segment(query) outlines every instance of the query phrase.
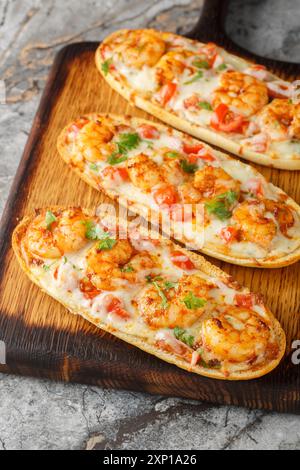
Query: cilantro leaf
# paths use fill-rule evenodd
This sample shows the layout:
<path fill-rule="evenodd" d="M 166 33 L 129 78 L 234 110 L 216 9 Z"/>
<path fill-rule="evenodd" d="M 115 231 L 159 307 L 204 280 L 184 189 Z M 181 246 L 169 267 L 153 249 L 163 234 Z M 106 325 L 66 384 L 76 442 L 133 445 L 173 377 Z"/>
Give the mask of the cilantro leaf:
<path fill-rule="evenodd" d="M 226 69 L 227 69 L 227 65 L 224 63 L 222 64 L 220 64 L 217 68 L 218 71 L 222 71 Z"/>
<path fill-rule="evenodd" d="M 175 151 L 170 151 L 165 154 L 167 156 L 165 157 L 172 158 L 178 158 L 180 155 L 180 153 Z"/>
<path fill-rule="evenodd" d="M 217 197 L 205 203 L 205 208 L 209 214 L 213 214 L 221 220 L 225 220 L 231 217 L 232 213 L 231 208 L 234 203 L 237 199 L 237 193 L 231 190 L 227 192 L 217 196 Z"/>
<path fill-rule="evenodd" d="M 198 72 L 197 71 L 193 78 L 188 81 L 184 82 L 184 86 L 185 85 L 191 84 L 195 82 L 203 77 L 203 73 L 200 69 Z"/>
<path fill-rule="evenodd" d="M 174 335 L 177 340 L 181 341 L 186 344 L 190 347 L 193 347 L 194 341 L 194 336 L 191 335 L 187 333 L 187 331 L 179 327 L 175 327 L 173 331 Z"/>
<path fill-rule="evenodd" d="M 207 301 L 204 299 L 196 296 L 191 292 L 189 292 L 187 296 L 183 299 L 183 303 L 185 304 L 188 309 L 192 310 L 203 307 L 206 303 Z"/>
<path fill-rule="evenodd" d="M 45 220 L 46 226 L 48 230 L 50 230 L 52 225 L 57 219 L 55 215 L 50 211 L 47 211 L 46 213 Z"/>
<path fill-rule="evenodd" d="M 112 60 L 113 59 L 107 59 L 106 61 L 102 63 L 101 68 L 101 69 L 106 77 L 107 73 L 108 75 L 109 70 Z"/>
<path fill-rule="evenodd" d="M 98 225 L 97 225 L 92 221 L 83 221 L 86 227 L 85 237 L 90 240 L 98 240 L 102 239 L 107 235 L 106 232 L 102 231 Z"/>
<path fill-rule="evenodd" d="M 210 103 L 205 101 L 200 101 L 202 102 L 199 102 L 198 106 L 203 109 L 207 110 L 212 111 L 212 107 Z"/>
<path fill-rule="evenodd" d="M 167 298 L 157 282 L 156 281 L 152 281 L 152 282 L 158 293 L 162 301 L 161 304 L 162 308 L 165 309 L 168 307 L 168 302 Z"/>
<path fill-rule="evenodd" d="M 96 163 L 91 163 L 89 166 L 89 168 L 93 171 L 98 171 L 99 169 Z"/>
<path fill-rule="evenodd" d="M 178 283 L 176 282 L 166 281 L 164 284 L 164 288 L 167 290 L 172 289 L 177 287 Z"/>
<path fill-rule="evenodd" d="M 198 168 L 198 166 L 199 165 L 190 163 L 186 160 L 181 160 L 180 165 L 183 171 L 189 174 L 193 174 Z"/>
<path fill-rule="evenodd" d="M 120 141 L 116 142 L 117 150 L 110 155 L 107 159 L 107 162 L 112 165 L 115 165 L 127 160 L 127 153 L 131 150 L 137 148 L 141 141 L 140 136 L 136 133 L 123 133 L 119 135 L 119 140 Z"/>
<path fill-rule="evenodd" d="M 119 154 L 120 153 L 116 152 L 112 154 L 107 158 L 107 162 L 111 165 L 115 165 L 127 160 L 127 156 L 118 156 Z"/>
<path fill-rule="evenodd" d="M 112 249 L 115 245 L 117 241 L 118 240 L 113 239 L 108 236 L 104 238 L 98 243 L 97 248 L 99 250 L 108 250 Z"/>
<path fill-rule="evenodd" d="M 129 266 L 125 266 L 120 269 L 122 271 L 120 272 L 129 273 L 134 271 L 134 270 L 132 266 L 128 265 Z"/>
<path fill-rule="evenodd" d="M 210 67 L 208 62 L 204 60 L 201 60 L 197 59 L 193 61 L 192 64 L 193 65 L 198 68 L 209 69 Z"/>

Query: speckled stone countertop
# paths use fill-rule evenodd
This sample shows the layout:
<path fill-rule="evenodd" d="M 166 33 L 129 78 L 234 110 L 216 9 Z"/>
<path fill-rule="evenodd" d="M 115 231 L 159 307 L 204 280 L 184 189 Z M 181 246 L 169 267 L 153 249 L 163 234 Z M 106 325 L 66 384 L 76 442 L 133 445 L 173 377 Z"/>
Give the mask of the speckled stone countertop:
<path fill-rule="evenodd" d="M 215 406 L 187 400 L 170 398 L 77 385 L 52 383 L 48 381 L 0 375 L 0 449 L 218 449 L 300 449 L 300 416 L 287 415 L 227 407 Z M 0 88 L 0 212 L 3 207 L 23 150 L 48 72 L 56 52 L 67 43 L 84 40 L 99 40 L 118 27 L 155 27 L 180 32 L 189 31 L 196 21 L 202 4 L 201 0 L 72 0 L 0 0 L 0 79 L 6 82 L 6 101 Z M 233 0 L 227 24 L 227 32 L 240 44 L 263 55 L 298 62 L 300 53 L 300 2 L 277 0 Z"/>

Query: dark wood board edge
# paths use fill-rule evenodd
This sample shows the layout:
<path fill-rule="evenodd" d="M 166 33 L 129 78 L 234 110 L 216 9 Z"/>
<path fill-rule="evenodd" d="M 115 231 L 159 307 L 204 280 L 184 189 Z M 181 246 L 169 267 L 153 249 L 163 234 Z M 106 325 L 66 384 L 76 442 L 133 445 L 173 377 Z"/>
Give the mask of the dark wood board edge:
<path fill-rule="evenodd" d="M 84 42 L 82 43 L 76 43 L 66 46 L 60 50 L 56 56 L 48 77 L 44 91 L 37 111 L 32 126 L 29 136 L 8 196 L 0 222 L 0 279 L 2 275 L 4 264 L 3 262 L 8 246 L 11 242 L 11 236 L 17 221 L 13 219 L 13 214 L 21 199 L 21 194 L 26 193 L 26 188 L 27 178 L 30 173 L 30 168 L 34 160 L 37 156 L 39 144 L 44 129 L 48 123 L 53 105 L 58 98 L 64 82 L 67 71 L 63 64 L 80 53 L 91 50 L 96 50 L 98 42 Z"/>

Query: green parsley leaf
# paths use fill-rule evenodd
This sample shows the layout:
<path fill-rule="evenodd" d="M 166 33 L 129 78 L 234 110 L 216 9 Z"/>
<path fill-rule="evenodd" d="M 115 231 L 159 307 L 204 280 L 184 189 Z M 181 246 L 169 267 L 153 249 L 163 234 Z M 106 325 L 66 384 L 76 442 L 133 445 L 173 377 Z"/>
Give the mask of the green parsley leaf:
<path fill-rule="evenodd" d="M 227 65 L 224 63 L 222 64 L 220 64 L 217 68 L 218 71 L 222 71 L 226 69 L 227 69 Z"/>
<path fill-rule="evenodd" d="M 188 309 L 192 310 L 203 307 L 206 303 L 207 301 L 204 299 L 196 296 L 191 292 L 189 292 L 187 296 L 183 299 L 183 303 L 185 304 Z"/>
<path fill-rule="evenodd" d="M 140 144 L 141 140 L 140 136 L 136 133 L 123 133 L 119 135 L 119 141 L 117 144 L 119 153 L 124 154 L 133 149 L 134 149 Z"/>
<path fill-rule="evenodd" d="M 156 289 L 157 290 L 160 297 L 162 301 L 161 304 L 162 308 L 165 309 L 168 307 L 168 301 L 163 291 L 160 287 L 158 283 L 156 281 L 152 281 L 153 284 Z"/>
<path fill-rule="evenodd" d="M 107 162 L 112 165 L 115 165 L 127 160 L 127 153 L 131 150 L 137 148 L 141 141 L 140 136 L 136 133 L 123 133 L 119 135 L 119 140 L 120 141 L 116 142 L 117 150 L 110 155 L 107 159 Z"/>
<path fill-rule="evenodd" d="M 93 171 L 98 171 L 99 169 L 96 163 L 91 163 L 89 166 L 89 168 Z"/>
<path fill-rule="evenodd" d="M 204 60 L 194 60 L 192 63 L 195 67 L 205 69 L 209 69 L 210 67 L 208 62 Z"/>
<path fill-rule="evenodd" d="M 68 260 L 66 256 L 64 256 L 63 259 L 63 263 L 66 264 Z"/>
<path fill-rule="evenodd" d="M 209 214 L 213 214 L 221 220 L 225 220 L 231 217 L 232 214 L 231 207 L 237 199 L 237 193 L 231 190 L 227 192 L 217 196 L 217 197 L 205 203 L 205 208 Z"/>
<path fill-rule="evenodd" d="M 135 271 L 134 270 L 132 266 L 128 265 L 128 266 L 123 267 L 119 270 L 121 270 L 121 272 L 128 273 Z"/>
<path fill-rule="evenodd" d="M 186 344 L 190 347 L 193 347 L 194 341 L 194 337 L 191 335 L 187 333 L 187 331 L 179 327 L 175 327 L 173 331 L 175 338 L 182 342 Z"/>
<path fill-rule="evenodd" d="M 193 174 L 198 168 L 198 166 L 199 165 L 190 163 L 186 160 L 181 160 L 180 165 L 183 171 L 189 174 Z"/>
<path fill-rule="evenodd" d="M 127 156 L 119 156 L 118 157 L 119 153 L 113 153 L 107 158 L 107 162 L 111 165 L 115 165 L 123 162 L 127 160 Z"/>
<path fill-rule="evenodd" d="M 180 153 L 175 151 L 170 151 L 165 154 L 167 156 L 165 157 L 172 158 L 178 158 L 180 155 Z"/>
<path fill-rule="evenodd" d="M 178 286 L 178 282 L 176 282 L 166 281 L 164 284 L 164 288 L 167 290 L 175 288 Z"/>
<path fill-rule="evenodd" d="M 42 267 L 45 272 L 48 272 L 50 269 L 57 261 L 52 262 L 50 265 L 48 265 L 44 264 Z"/>
<path fill-rule="evenodd" d="M 200 101 L 202 102 L 199 102 L 198 106 L 203 109 L 207 110 L 212 111 L 212 107 L 210 103 L 205 101 Z"/>
<path fill-rule="evenodd" d="M 101 68 L 101 69 L 106 77 L 107 73 L 108 75 L 110 64 L 111 66 L 112 59 L 107 59 L 106 61 L 102 63 Z"/>
<path fill-rule="evenodd" d="M 107 233 L 101 230 L 99 226 L 97 225 L 92 221 L 83 221 L 83 222 L 86 227 L 85 237 L 90 240 L 100 240 L 106 237 L 107 235 Z"/>
<path fill-rule="evenodd" d="M 45 220 L 46 226 L 49 231 L 51 229 L 51 225 L 57 220 L 56 216 L 50 211 L 47 211 L 46 213 Z"/>
<path fill-rule="evenodd" d="M 196 73 L 192 79 L 186 82 L 184 82 L 184 86 L 185 85 L 191 84 L 195 82 L 203 77 L 203 72 L 199 70 L 197 73 L 196 71 Z"/>
<path fill-rule="evenodd" d="M 117 241 L 118 240 L 113 239 L 108 236 L 104 238 L 98 243 L 97 248 L 99 250 L 109 250 L 113 248 Z"/>

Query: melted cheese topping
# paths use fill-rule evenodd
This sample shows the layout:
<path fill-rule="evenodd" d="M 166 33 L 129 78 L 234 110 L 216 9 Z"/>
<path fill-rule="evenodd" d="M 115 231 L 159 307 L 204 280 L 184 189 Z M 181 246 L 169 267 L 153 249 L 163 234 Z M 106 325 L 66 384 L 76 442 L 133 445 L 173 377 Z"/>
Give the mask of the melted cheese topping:
<path fill-rule="evenodd" d="M 220 78 L 222 74 L 229 70 L 235 71 L 252 76 L 258 80 L 266 83 L 267 87 L 276 92 L 283 87 L 287 90 L 282 97 L 291 98 L 293 89 L 290 83 L 280 79 L 260 66 L 257 66 L 227 52 L 223 49 L 215 46 L 215 56 L 209 69 L 193 66 L 193 62 L 200 56 L 203 57 L 203 50 L 206 46 L 205 44 L 167 33 L 162 33 L 163 38 L 166 42 L 166 52 L 175 50 L 179 47 L 193 55 L 185 58 L 179 57 L 179 61 L 183 63 L 185 67 L 182 73 L 177 73 L 169 79 L 176 87 L 176 92 L 173 97 L 163 104 L 160 95 L 161 83 L 157 80 L 156 75 L 165 65 L 160 65 L 161 59 L 156 66 L 150 67 L 146 65 L 141 68 L 127 67 L 125 60 L 126 55 L 119 52 L 114 52 L 114 47 L 109 48 L 110 40 L 104 41 L 102 50 L 106 60 L 112 61 L 114 67 L 108 72 L 116 75 L 132 89 L 157 105 L 164 107 L 182 118 L 192 123 L 211 130 L 211 122 L 214 115 L 213 107 L 211 110 L 203 109 L 199 106 L 193 107 L 186 106 L 185 101 L 194 95 L 205 102 L 212 104 L 214 93 L 220 86 Z M 300 143 L 296 138 L 287 136 L 285 142 L 279 142 L 272 138 L 273 130 L 263 127 L 259 118 L 260 110 L 247 118 L 247 123 L 254 123 L 256 127 L 255 133 L 247 139 L 239 130 L 222 132 L 214 127 L 213 131 L 240 144 L 240 155 L 243 155 L 243 150 L 250 150 L 257 153 L 267 154 L 271 158 L 300 159 Z M 256 138 L 259 132 L 267 136 L 262 145 L 257 145 Z M 238 114 L 243 112 L 233 106 L 229 105 L 231 111 Z M 236 95 L 228 90 L 228 98 Z M 172 71 L 172 66 L 168 65 L 167 71 Z M 200 76 L 196 75 L 200 70 Z"/>
<path fill-rule="evenodd" d="M 277 340 L 270 325 L 269 314 L 260 300 L 245 289 L 236 289 L 226 280 L 213 277 L 198 269 L 193 264 L 175 265 L 173 248 L 161 241 L 153 243 L 141 236 L 135 227 L 131 233 L 131 240 L 136 239 L 134 245 L 137 253 L 143 255 L 148 252 L 157 261 L 152 269 L 139 269 L 137 279 L 132 281 L 125 280 L 120 287 L 113 290 L 100 290 L 91 298 L 82 289 L 81 284 L 88 276 L 87 254 L 95 242 L 89 242 L 78 252 L 69 253 L 57 260 L 49 259 L 28 262 L 28 267 L 43 289 L 74 312 L 86 312 L 93 322 L 99 325 L 103 324 L 110 328 L 144 340 L 160 349 L 166 350 L 186 361 L 194 363 L 201 362 L 205 367 L 216 368 L 227 376 L 236 371 L 245 371 L 262 364 L 267 360 L 265 354 L 259 354 L 249 362 L 241 360 L 237 362 L 215 356 L 210 349 L 205 349 L 205 344 L 201 338 L 201 332 L 206 321 L 224 316 L 231 316 L 239 324 L 232 326 L 241 334 L 244 326 L 234 317 L 237 310 L 243 315 L 241 306 L 245 300 L 248 305 L 244 315 L 256 315 L 269 331 L 268 344 L 277 345 Z M 160 292 L 158 297 L 157 312 L 163 307 L 164 297 L 172 290 L 176 293 L 183 279 L 197 279 L 199 283 L 203 282 L 209 286 L 204 309 L 195 314 L 196 307 L 192 305 L 186 309 L 184 305 L 185 299 L 180 301 L 179 308 L 185 309 L 184 316 L 193 315 L 193 321 L 187 324 L 178 336 L 175 325 L 151 327 L 141 314 L 137 302 L 145 288 L 160 284 Z M 112 299 L 117 300 L 123 311 L 127 312 L 127 316 L 120 315 L 118 309 L 108 308 Z M 190 260 L 184 253 L 176 252 L 177 261 L 186 262 Z M 103 224 L 99 222 L 98 228 L 103 231 Z M 238 296 L 242 296 L 242 303 L 238 300 Z M 172 306 L 172 296 L 168 303 Z M 25 243 L 22 249 L 27 250 Z M 166 282 L 171 283 L 168 288 Z M 240 347 L 237 343 L 236 350 Z"/>
<path fill-rule="evenodd" d="M 233 216 L 220 220 L 215 214 L 205 215 L 208 219 L 204 225 L 200 222 L 195 227 L 194 218 L 182 221 L 175 218 L 170 218 L 170 211 L 168 207 L 158 205 L 155 198 L 155 187 L 147 191 L 130 180 L 118 176 L 119 169 L 126 169 L 129 161 L 142 153 L 161 167 L 168 160 L 164 156 L 166 152 L 173 152 L 175 156 L 172 161 L 190 158 L 184 151 L 184 145 L 199 145 L 199 141 L 193 140 L 176 131 L 166 128 L 155 128 L 154 123 L 149 123 L 156 132 L 154 138 L 141 138 L 137 146 L 127 151 L 123 161 L 117 164 L 110 165 L 106 158 L 101 158 L 94 164 L 85 161 L 83 170 L 90 179 L 97 179 L 97 184 L 119 198 L 123 203 L 128 202 L 130 209 L 136 209 L 149 219 L 158 220 L 154 215 L 158 212 L 162 212 L 165 233 L 175 235 L 177 239 L 183 240 L 193 249 L 213 250 L 216 256 L 224 253 L 239 259 L 250 259 L 263 260 L 274 257 L 280 258 L 298 249 L 300 245 L 300 221 L 299 214 L 288 205 L 294 219 L 293 227 L 288 228 L 287 233 L 282 233 L 277 219 L 270 213 L 264 214 L 276 225 L 276 233 L 268 246 L 262 246 L 255 240 L 250 240 L 243 237 L 229 242 L 220 234 L 227 228 L 232 226 L 239 229 Z M 204 161 L 200 156 L 196 162 L 196 167 L 202 169 L 207 166 L 224 169 L 226 173 L 240 184 L 242 201 L 260 201 L 261 197 L 282 203 L 286 198 L 283 192 L 266 181 L 263 176 L 251 167 L 216 151 L 207 145 L 201 143 L 205 154 L 207 151 L 214 161 Z M 126 133 L 138 133 L 142 122 L 137 119 L 114 118 L 112 122 L 117 126 L 126 124 Z M 73 157 L 75 162 L 82 157 L 82 149 L 77 146 L 78 138 L 73 132 L 68 135 L 68 151 Z M 165 167 L 162 167 L 160 174 L 173 186 L 172 174 L 167 178 Z M 116 176 L 103 176 L 103 169 L 111 169 Z M 143 184 L 144 176 L 148 172 L 147 168 L 141 171 L 140 180 Z M 112 142 L 118 142 L 122 133 L 116 132 Z M 193 175 L 186 174 L 188 184 L 193 185 Z M 256 196 L 255 191 L 258 186 L 260 191 Z M 235 202 L 235 209 L 239 206 L 239 202 Z M 180 201 L 178 211 L 182 210 Z M 97 121 L 97 115 L 93 118 Z M 190 206 L 187 210 L 193 210 Z"/>

